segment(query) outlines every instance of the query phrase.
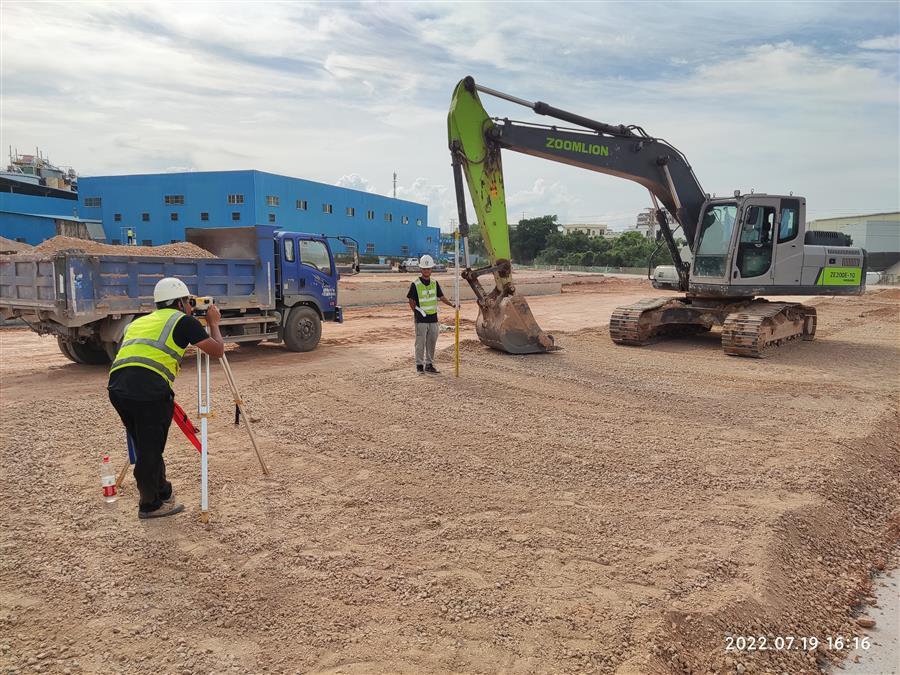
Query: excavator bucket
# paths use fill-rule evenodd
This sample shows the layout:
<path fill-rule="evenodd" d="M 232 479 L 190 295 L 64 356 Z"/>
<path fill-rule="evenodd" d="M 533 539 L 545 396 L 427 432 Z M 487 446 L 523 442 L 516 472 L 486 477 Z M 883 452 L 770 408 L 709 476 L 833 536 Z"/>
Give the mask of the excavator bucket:
<path fill-rule="evenodd" d="M 479 315 L 476 322 L 476 331 L 481 342 L 493 348 L 512 354 L 526 354 L 546 352 L 556 349 L 552 335 L 545 332 L 538 325 L 525 298 L 516 294 L 504 296 L 498 300 L 489 300 L 480 305 Z"/>

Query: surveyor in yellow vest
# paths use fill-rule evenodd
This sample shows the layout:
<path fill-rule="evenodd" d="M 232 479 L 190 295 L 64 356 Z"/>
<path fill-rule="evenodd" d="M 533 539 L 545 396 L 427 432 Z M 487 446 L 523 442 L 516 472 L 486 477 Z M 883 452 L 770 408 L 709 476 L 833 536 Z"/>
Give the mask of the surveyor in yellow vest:
<path fill-rule="evenodd" d="M 433 258 L 426 254 L 421 257 L 419 261 L 421 276 L 412 283 L 407 295 L 410 307 L 414 314 L 416 332 L 415 349 L 416 369 L 418 373 L 426 372 L 435 374 L 439 372 L 433 365 L 434 353 L 439 330 L 438 317 L 438 301 L 442 302 L 447 305 L 453 307 L 453 303 L 446 298 L 437 280 L 432 280 L 431 275 L 434 264 Z"/>
<path fill-rule="evenodd" d="M 179 371 L 182 357 L 190 343 L 216 359 L 224 354 L 224 344 L 219 328 L 220 313 L 214 304 L 210 306 L 206 316 L 210 334 L 194 316 L 189 290 L 184 282 L 176 278 L 164 278 L 157 283 L 154 290 L 155 311 L 131 322 L 126 328 L 121 346 L 111 367 L 108 387 L 109 397 L 134 443 L 137 456 L 134 473 L 140 495 L 138 518 L 153 518 L 175 514 L 183 510 L 183 505 L 175 502 L 171 484 L 166 478 L 163 454 L 174 408 L 173 383 Z"/>

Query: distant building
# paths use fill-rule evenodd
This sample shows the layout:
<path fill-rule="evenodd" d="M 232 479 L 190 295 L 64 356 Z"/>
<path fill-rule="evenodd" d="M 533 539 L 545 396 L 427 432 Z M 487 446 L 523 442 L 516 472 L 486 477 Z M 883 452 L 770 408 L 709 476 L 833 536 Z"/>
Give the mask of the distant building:
<path fill-rule="evenodd" d="M 839 231 L 851 236 L 855 246 L 859 246 L 867 251 L 868 268 L 872 271 L 883 271 L 900 262 L 900 212 L 888 212 L 845 217 L 822 219 L 811 221 L 808 225 L 809 230 Z"/>
<path fill-rule="evenodd" d="M 578 232 L 585 234 L 591 237 L 598 237 L 605 236 L 608 230 L 608 226 L 605 224 L 601 224 L 563 224 L 559 225 L 559 231 L 565 234 L 572 234 Z"/>
<path fill-rule="evenodd" d="M 252 170 L 83 177 L 79 178 L 79 214 L 102 221 L 108 243 L 126 243 L 128 230 L 132 231 L 138 245 L 156 245 L 184 240 L 185 228 L 246 226 L 259 224 L 318 234 L 350 236 L 358 242 L 361 255 L 400 256 L 438 255 L 441 230 L 427 225 L 427 207 L 421 204 L 316 182 Z M 342 244 L 331 242 L 337 253 L 345 250 Z"/>
<path fill-rule="evenodd" d="M 92 239 L 103 241 L 105 236 L 101 223 L 96 219 L 80 217 L 75 193 L 71 193 L 71 198 L 48 197 L 41 194 L 21 193 L 18 187 L 8 184 L 3 187 L 16 191 L 0 191 L 0 236 L 16 241 L 34 245 L 54 236 L 61 235 Z"/>
<path fill-rule="evenodd" d="M 648 208 L 637 214 L 635 225 L 631 229 L 640 233 L 646 237 L 651 239 L 656 237 L 656 232 L 658 228 L 658 224 L 655 213 L 656 209 Z M 666 212 L 671 229 L 677 228 L 677 222 L 672 215 Z"/>

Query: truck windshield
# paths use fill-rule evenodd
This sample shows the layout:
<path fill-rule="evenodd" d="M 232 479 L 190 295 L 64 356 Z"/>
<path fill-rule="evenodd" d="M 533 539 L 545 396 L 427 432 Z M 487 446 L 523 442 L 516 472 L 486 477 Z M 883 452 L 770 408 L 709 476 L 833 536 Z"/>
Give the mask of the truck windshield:
<path fill-rule="evenodd" d="M 708 208 L 702 220 L 699 243 L 695 254 L 694 272 L 695 276 L 722 277 L 727 273 L 725 267 L 731 240 L 737 209 L 736 202 L 727 204 L 717 204 Z"/>
<path fill-rule="evenodd" d="M 308 265 L 328 274 L 331 274 L 331 260 L 328 249 L 322 241 L 310 240 L 300 240 L 300 259 L 302 263 Z"/>

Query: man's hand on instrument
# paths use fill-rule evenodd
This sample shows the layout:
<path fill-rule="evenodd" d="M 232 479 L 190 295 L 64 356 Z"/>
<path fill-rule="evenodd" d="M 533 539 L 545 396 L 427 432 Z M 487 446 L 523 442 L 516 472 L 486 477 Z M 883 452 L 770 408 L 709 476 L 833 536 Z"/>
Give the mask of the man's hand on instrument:
<path fill-rule="evenodd" d="M 218 324 L 221 318 L 221 314 L 220 311 L 215 304 L 211 304 L 208 308 L 206 314 L 207 324 L 213 325 Z"/>

